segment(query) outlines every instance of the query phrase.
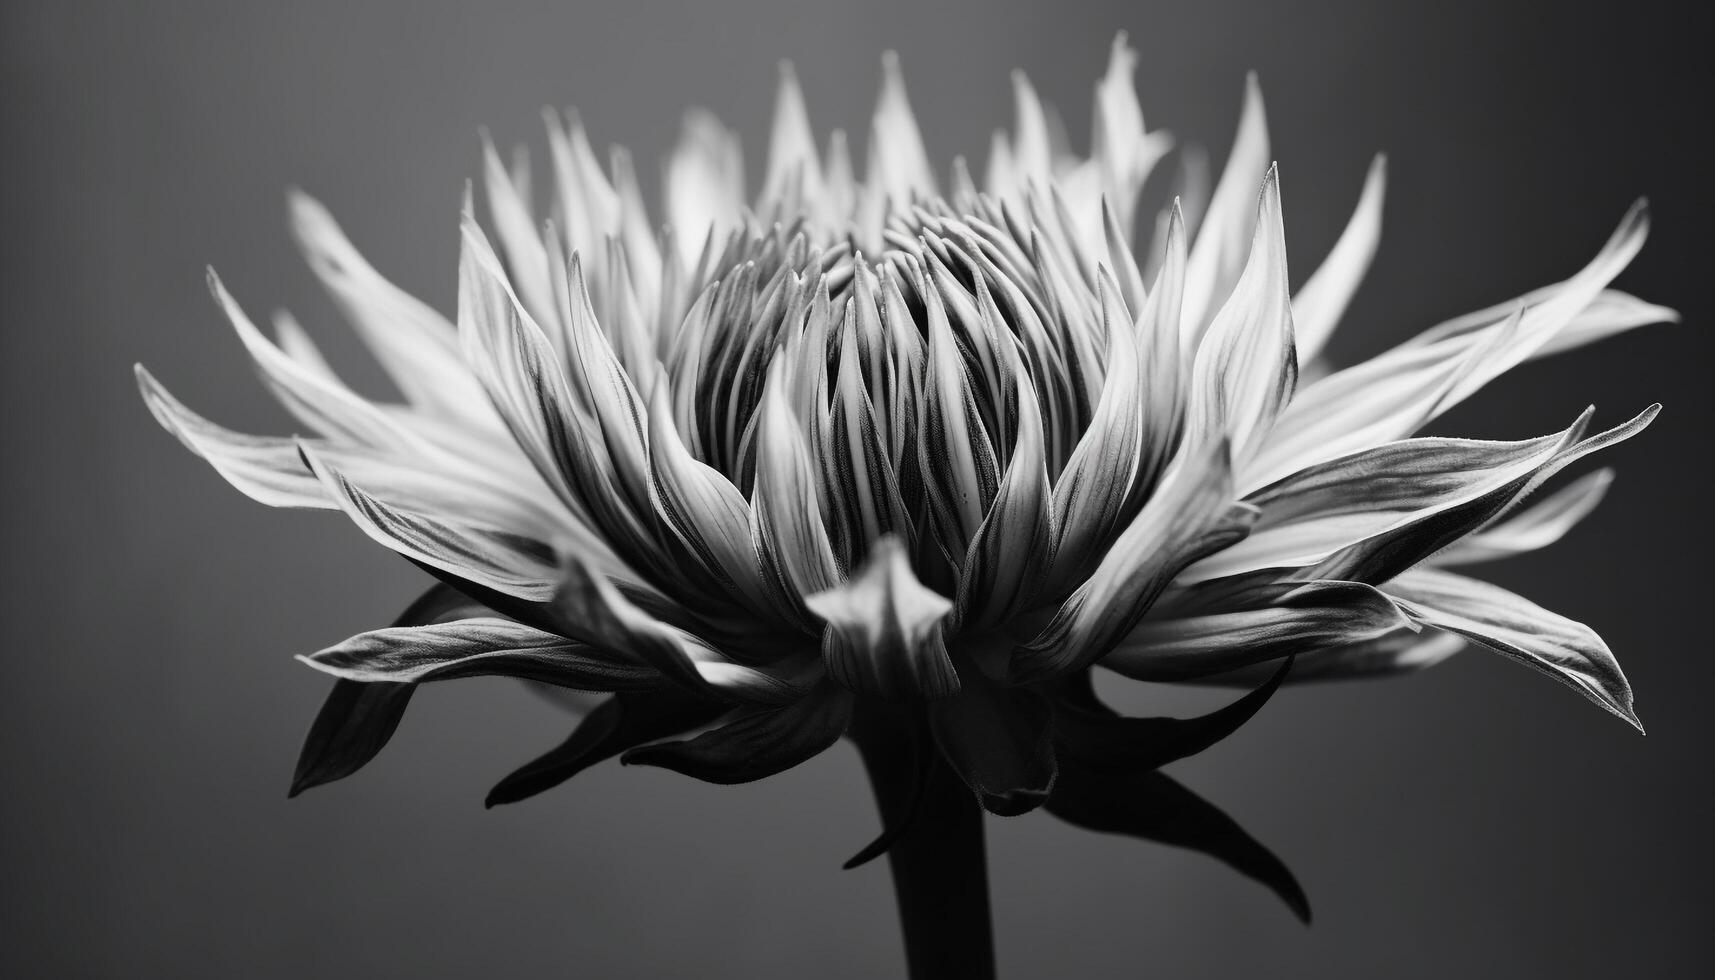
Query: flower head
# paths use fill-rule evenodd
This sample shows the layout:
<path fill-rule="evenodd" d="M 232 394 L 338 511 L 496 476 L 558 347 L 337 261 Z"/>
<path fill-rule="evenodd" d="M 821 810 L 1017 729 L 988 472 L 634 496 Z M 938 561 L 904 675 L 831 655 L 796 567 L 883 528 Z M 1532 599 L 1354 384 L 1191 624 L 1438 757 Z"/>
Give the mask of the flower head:
<path fill-rule="evenodd" d="M 1558 679 L 1634 725 L 1629 686 L 1610 652 L 1591 629 L 1450 568 L 1542 547 L 1558 538 L 1601 499 L 1610 474 L 1598 471 L 1533 504 L 1533 493 L 1568 464 L 1643 429 L 1655 410 L 1593 435 L 1588 412 L 1559 432 L 1511 443 L 1413 436 L 1430 421 L 1521 361 L 1675 315 L 1607 287 L 1641 247 L 1648 219 L 1636 207 L 1590 264 L 1564 281 L 1439 326 L 1373 360 L 1331 372 L 1319 357 L 1377 247 L 1386 169 L 1378 157 L 1344 235 L 1295 295 L 1289 292 L 1280 185 L 1253 79 L 1233 153 L 1212 195 L 1142 221 L 1140 191 L 1172 143 L 1142 123 L 1123 37 L 1096 92 L 1091 155 L 1071 153 L 1022 74 L 1013 133 L 997 135 L 980 185 L 961 160 L 944 184 L 929 164 L 897 65 L 888 58 L 861 180 L 840 132 L 819 152 L 790 68 L 783 75 L 761 193 L 749 199 L 736 139 L 709 115 L 692 113 L 665 171 L 666 228 L 656 226 L 623 151 L 602 167 L 577 119 L 547 114 L 552 208 L 539 223 L 531 173 L 484 146 L 485 222 L 464 205 L 456 322 L 395 288 L 360 257 L 320 205 L 294 194 L 292 226 L 315 271 L 401 389 L 403 404 L 377 404 L 346 388 L 289 318 L 268 338 L 211 276 L 212 289 L 268 385 L 313 437 L 241 436 L 194 415 L 139 369 L 144 396 L 159 420 L 242 491 L 269 505 L 342 509 L 369 536 L 442 580 L 395 624 L 302 658 L 341 680 L 309 738 L 296 789 L 350 774 L 387 741 L 416 683 L 489 673 L 611 694 L 563 745 L 501 782 L 490 802 L 518 800 L 613 754 L 724 783 L 765 777 L 820 753 L 868 715 L 905 719 L 993 812 L 1018 814 L 1041 804 L 1083 826 L 1136 831 L 1163 808 L 1207 806 L 1152 770 L 1230 733 L 1288 676 L 1293 681 L 1420 669 L 1473 642 Z M 1119 719 L 1093 696 L 1088 677 L 1097 665 L 1143 680 L 1244 684 L 1256 691 L 1206 719 Z M 1290 891 L 1242 833 L 1238 844 L 1187 839 Z"/>

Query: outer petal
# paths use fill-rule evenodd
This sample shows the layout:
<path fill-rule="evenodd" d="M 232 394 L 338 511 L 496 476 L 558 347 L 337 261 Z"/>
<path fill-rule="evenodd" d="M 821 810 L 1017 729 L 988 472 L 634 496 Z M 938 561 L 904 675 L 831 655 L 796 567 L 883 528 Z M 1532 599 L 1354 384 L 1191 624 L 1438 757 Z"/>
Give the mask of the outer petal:
<path fill-rule="evenodd" d="M 368 683 L 343 679 L 337 681 L 306 735 L 288 795 L 293 798 L 304 790 L 350 776 L 368 763 L 386 746 L 400 722 L 415 689 L 414 684 L 388 681 Z M 482 608 L 444 584 L 436 584 L 416 600 L 394 621 L 395 628 L 425 625 L 481 615 Z"/>
<path fill-rule="evenodd" d="M 498 675 L 517 677 L 580 690 L 607 691 L 650 689 L 663 683 L 660 673 L 642 662 L 503 619 L 479 618 L 419 627 L 392 627 L 361 634 L 310 656 L 298 658 L 311 666 L 344 679 L 363 681 L 418 682 L 462 677 Z"/>
<path fill-rule="evenodd" d="M 1592 629 L 1534 604 L 1495 585 L 1441 571 L 1421 568 L 1401 575 L 1383 586 L 1414 618 L 1430 626 L 1456 633 L 1574 688 L 1594 702 L 1643 731 L 1633 708 L 1631 688 L 1609 648 Z"/>
<path fill-rule="evenodd" d="M 1455 507 L 1532 474 L 1562 449 L 1571 428 L 1558 434 L 1517 442 L 1425 438 L 1402 440 L 1306 468 L 1245 499 L 1263 512 L 1249 538 L 1188 568 L 1179 579 L 1183 583 L 1277 567 L 1300 567 L 1317 563 L 1342 548 L 1403 525 Z"/>
<path fill-rule="evenodd" d="M 940 624 L 953 603 L 918 582 L 911 570 L 903 543 L 890 535 L 874 543 L 863 566 L 841 586 L 805 597 L 807 607 L 828 624 L 823 636 L 824 661 L 831 676 L 847 689 L 888 698 L 939 698 L 958 692 L 960 681 L 944 647 Z"/>
<path fill-rule="evenodd" d="M 1380 240 L 1383 202 L 1386 182 L 1386 157 L 1378 154 L 1370 167 L 1360 199 L 1346 228 L 1323 263 L 1302 286 L 1292 300 L 1299 367 L 1305 367 L 1322 352 L 1368 270 Z"/>
<path fill-rule="evenodd" d="M 1585 475 L 1515 516 L 1477 532 L 1432 557 L 1434 563 L 1440 565 L 1464 564 L 1503 558 L 1543 548 L 1557 541 L 1600 504 L 1614 478 L 1613 469 L 1603 469 Z"/>
<path fill-rule="evenodd" d="M 784 703 L 803 693 L 773 674 L 733 662 L 696 635 L 653 618 L 624 596 L 608 578 L 569 548 L 561 550 L 560 584 L 553 597 L 553 608 L 566 634 L 603 650 L 624 651 L 645 662 L 670 679 L 701 695 L 746 701 Z"/>
<path fill-rule="evenodd" d="M 1287 583 L 1265 591 L 1274 604 L 1170 619 L 1147 619 L 1100 663 L 1132 678 L 1150 681 L 1179 681 L 1315 651 L 1325 646 L 1363 642 L 1413 625 L 1394 602 L 1373 587 L 1347 582 L 1325 582 L 1299 589 Z"/>
<path fill-rule="evenodd" d="M 931 730 L 944 758 L 977 795 L 984 808 L 997 815 L 1015 816 L 1029 811 L 1044 803 L 1054 783 L 1056 767 L 1053 748 L 1051 710 L 1047 701 L 1033 691 L 999 686 L 976 670 L 969 670 L 960 694 L 931 703 L 929 713 Z"/>
<path fill-rule="evenodd" d="M 1295 667 L 1285 682 L 1295 684 L 1320 681 L 1378 677 L 1418 671 L 1439 663 L 1465 648 L 1467 641 L 1461 636 L 1431 628 L 1413 627 L 1355 643 L 1326 646 L 1298 655 Z M 1251 687 L 1264 681 L 1274 669 L 1272 664 L 1263 662 L 1221 673 L 1194 678 L 1189 683 L 1226 687 Z"/>
<path fill-rule="evenodd" d="M 1269 168 L 1270 146 L 1262 94 L 1255 73 L 1247 77 L 1243 108 L 1234 144 L 1192 248 L 1186 275 L 1184 335 L 1187 348 L 1195 349 L 1205 327 L 1233 287 L 1245 265 L 1255 220 L 1253 193 Z"/>

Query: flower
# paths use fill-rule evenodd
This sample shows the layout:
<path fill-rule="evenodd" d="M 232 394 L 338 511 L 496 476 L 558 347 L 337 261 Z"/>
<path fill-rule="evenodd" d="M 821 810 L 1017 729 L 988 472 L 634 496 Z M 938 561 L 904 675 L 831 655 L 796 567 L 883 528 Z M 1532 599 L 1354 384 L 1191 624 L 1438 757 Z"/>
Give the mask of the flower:
<path fill-rule="evenodd" d="M 1232 156 L 1208 201 L 1177 201 L 1136 236 L 1143 186 L 1172 143 L 1145 126 L 1130 83 L 1134 56 L 1121 37 L 1095 94 L 1092 154 L 1074 155 L 1023 75 L 1015 75 L 1015 131 L 996 136 L 980 187 L 961 160 L 942 186 L 926 155 L 897 65 L 889 57 L 861 181 L 840 132 L 819 152 L 791 69 L 783 72 L 761 195 L 747 200 L 737 140 L 708 114 L 692 113 L 665 172 L 666 230 L 657 234 L 624 151 L 603 169 L 577 119 L 547 114 L 553 208 L 538 226 L 530 171 L 485 147 L 486 224 L 464 203 L 456 324 L 391 284 L 365 262 L 318 203 L 294 193 L 291 223 L 312 267 L 400 388 L 403 404 L 378 404 L 346 388 L 295 322 L 281 317 L 270 340 L 211 275 L 211 288 L 269 387 L 314 437 L 235 434 L 191 412 L 139 367 L 142 394 L 159 421 L 243 492 L 268 505 L 341 509 L 366 534 L 441 580 L 396 622 L 301 659 L 339 680 L 308 738 L 293 792 L 355 772 L 387 742 L 417 683 L 489 674 L 608 694 L 563 744 L 500 782 L 489 803 L 521 800 L 613 755 L 718 782 L 753 781 L 800 763 L 878 719 L 917 740 L 916 766 L 949 766 L 992 813 L 1047 808 L 1074 823 L 1204 848 L 1302 904 L 1290 874 L 1224 817 L 1155 769 L 1230 734 L 1283 682 L 1419 670 L 1473 642 L 1548 675 L 1635 725 L 1631 691 L 1613 655 L 1590 628 L 1451 569 L 1550 545 L 1598 503 L 1611 477 L 1600 470 L 1533 504 L 1534 492 L 1572 462 L 1641 431 L 1657 408 L 1591 436 L 1589 411 L 1558 433 L 1506 443 L 1413 435 L 1439 415 L 1522 361 L 1676 315 L 1607 287 L 1643 245 L 1648 217 L 1634 207 L 1591 263 L 1564 281 L 1441 325 L 1363 364 L 1331 371 L 1319 356 L 1376 250 L 1386 172 L 1378 157 L 1340 241 L 1295 295 L 1289 295 L 1280 187 L 1253 78 Z M 1098 665 L 1136 679 L 1246 685 L 1252 692 L 1204 719 L 1122 719 L 1095 698 L 1089 676 Z"/>

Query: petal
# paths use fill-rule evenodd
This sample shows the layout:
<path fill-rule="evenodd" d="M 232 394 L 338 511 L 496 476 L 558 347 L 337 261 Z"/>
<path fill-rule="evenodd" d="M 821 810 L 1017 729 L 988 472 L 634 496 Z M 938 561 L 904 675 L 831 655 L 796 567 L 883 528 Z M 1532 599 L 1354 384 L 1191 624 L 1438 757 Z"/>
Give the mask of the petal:
<path fill-rule="evenodd" d="M 1025 689 L 1001 687 L 975 669 L 964 671 L 960 693 L 929 704 L 930 726 L 943 757 L 978 797 L 984 808 L 997 815 L 1016 816 L 1042 805 L 1056 779 L 1050 708 L 1045 698 Z"/>
<path fill-rule="evenodd" d="M 484 802 L 487 807 L 517 802 L 558 786 L 589 767 L 646 742 L 673 736 L 708 723 L 728 708 L 725 704 L 695 698 L 672 689 L 658 691 L 618 694 L 606 700 L 585 716 L 567 739 L 553 749 L 505 777 L 491 789 Z"/>
<path fill-rule="evenodd" d="M 383 749 L 397 729 L 416 687 L 412 684 L 392 681 L 368 682 L 341 679 L 337 680 L 303 741 L 289 794 L 291 798 L 310 788 L 344 778 L 360 770 Z M 417 626 L 480 615 L 481 607 L 444 584 L 436 584 L 415 601 L 393 622 L 396 627 Z"/>
<path fill-rule="evenodd" d="M 807 596 L 833 588 L 840 580 L 839 570 L 831 549 L 817 499 L 815 469 L 798 422 L 786 402 L 784 364 L 778 357 L 771 366 L 762 399 L 756 449 L 756 471 L 752 507 L 755 518 L 755 532 L 764 564 L 784 602 L 794 608 Z"/>
<path fill-rule="evenodd" d="M 745 710 L 734 718 L 689 740 L 659 742 L 626 751 L 621 758 L 622 763 L 657 766 L 719 785 L 745 783 L 772 776 L 822 753 L 843 735 L 851 719 L 852 693 L 833 684 L 825 684 L 788 706 L 763 710 Z"/>
<path fill-rule="evenodd" d="M 1438 570 L 1416 569 L 1387 582 L 1382 588 L 1402 603 L 1410 615 L 1421 622 L 1460 635 L 1560 681 L 1643 732 L 1633 708 L 1632 690 L 1612 652 L 1593 630 L 1491 584 Z"/>
<path fill-rule="evenodd" d="M 1198 340 L 1245 267 L 1255 225 L 1255 188 L 1264 181 L 1270 158 L 1270 146 L 1262 94 L 1255 72 L 1247 76 L 1243 107 L 1233 147 L 1191 249 L 1186 276 L 1184 330 L 1184 342 L 1188 349 L 1196 349 Z"/>
<path fill-rule="evenodd" d="M 412 404 L 438 417 L 494 428 L 498 423 L 487 410 L 480 387 L 460 357 L 456 328 L 435 310 L 381 277 L 352 246 L 325 207 L 307 195 L 294 189 L 288 197 L 291 228 L 311 267 L 399 389 Z"/>
<path fill-rule="evenodd" d="M 931 196 L 935 193 L 935 179 L 920 132 L 909 102 L 898 56 L 890 51 L 883 54 L 883 78 L 881 92 L 872 122 L 868 178 L 866 182 L 876 188 L 898 208 L 912 201 L 914 195 Z"/>
<path fill-rule="evenodd" d="M 1187 565 L 1241 538 L 1256 515 L 1253 508 L 1230 509 L 1231 495 L 1230 469 L 1225 442 L 1196 453 L 1181 456 L 1157 493 L 1110 548 L 1090 578 L 1060 606 L 1050 623 L 1033 640 L 1013 650 L 1009 673 L 1015 683 L 1026 683 L 1088 666 L 1112 649 L 1137 623 L 1176 574 Z"/>
<path fill-rule="evenodd" d="M 1641 201 L 1629 211 L 1602 250 L 1584 269 L 1560 285 L 1522 297 L 1508 306 L 1518 311 L 1506 318 L 1494 308 L 1461 320 L 1484 324 L 1478 328 L 1456 321 L 1428 331 L 1433 340 L 1409 342 L 1376 358 L 1331 375 L 1303 388 L 1277 421 L 1267 447 L 1241 471 L 1240 489 L 1247 493 L 1307 465 L 1408 436 L 1485 385 L 1490 380 L 1543 350 L 1603 294 L 1604 287 L 1622 271 L 1642 246 L 1650 222 Z"/>
<path fill-rule="evenodd" d="M 732 661 L 702 638 L 682 628 L 660 620 L 629 599 L 617 585 L 573 549 L 561 549 L 560 583 L 551 603 L 560 627 L 566 634 L 606 649 L 626 651 L 651 664 L 668 678 L 701 695 L 743 701 L 781 704 L 803 694 L 795 675 L 787 678 Z M 807 664 L 784 664 L 779 670 L 803 672 Z"/>
<path fill-rule="evenodd" d="M 971 542 L 959 583 L 957 619 L 960 629 L 974 629 L 997 624 L 1027 609 L 1053 554 L 1054 534 L 1041 416 L 1033 385 L 1021 365 L 1015 365 L 1017 404 L 1017 437 L 1007 469 L 993 502 Z"/>
<path fill-rule="evenodd" d="M 1288 868 L 1223 812 L 1160 772 L 1097 773 L 1068 763 L 1047 805 L 1049 811 L 1071 824 L 1092 831 L 1121 834 L 1205 853 L 1271 889 L 1304 921 L 1311 919 L 1307 897 Z"/>
<path fill-rule="evenodd" d="M 1320 355 L 1368 270 L 1380 240 L 1383 202 L 1386 182 L 1386 157 L 1378 154 L 1370 167 L 1359 201 L 1344 231 L 1322 264 L 1300 288 L 1292 302 L 1299 366 L 1304 367 Z"/>
<path fill-rule="evenodd" d="M 1468 643 L 1463 637 L 1431 628 L 1416 627 L 1353 643 L 1319 647 L 1296 656 L 1296 665 L 1284 682 L 1291 684 L 1344 679 L 1381 677 L 1421 670 L 1439 663 L 1463 649 Z M 1263 682 L 1275 668 L 1269 663 L 1263 662 L 1221 673 L 1191 679 L 1189 683 L 1226 687 L 1250 687 Z"/>
<path fill-rule="evenodd" d="M 1324 646 L 1362 642 L 1412 625 L 1397 605 L 1373 587 L 1349 582 L 1322 582 L 1301 589 L 1290 583 L 1263 590 L 1272 604 L 1254 608 L 1225 610 L 1169 619 L 1147 619 L 1100 663 L 1131 678 L 1152 681 L 1179 681 L 1309 652 Z"/>
<path fill-rule="evenodd" d="M 1492 525 L 1471 535 L 1432 557 L 1434 563 L 1440 565 L 1463 564 L 1499 559 L 1540 549 L 1556 542 L 1599 505 L 1615 477 L 1613 469 L 1602 469 L 1583 476 L 1514 517 Z"/>
<path fill-rule="evenodd" d="M 667 219 L 680 249 L 679 262 L 688 267 L 694 265 L 706 239 L 720 241 L 740 224 L 745 204 L 742 155 L 737 137 L 709 112 L 694 109 L 686 114 L 678 143 L 667 160 L 663 189 Z"/>
<path fill-rule="evenodd" d="M 369 538 L 407 557 L 510 596 L 532 602 L 544 601 L 553 593 L 553 571 L 546 545 L 504 532 L 452 523 L 438 518 L 393 507 L 360 488 L 338 470 L 322 452 L 305 444 L 299 446 L 305 460 L 337 503 Z"/>
<path fill-rule="evenodd" d="M 823 635 L 823 656 L 830 676 L 850 690 L 890 698 L 940 698 L 957 692 L 959 680 L 943 644 L 940 624 L 953 603 L 923 585 L 914 577 L 903 542 L 891 535 L 875 541 L 865 562 L 843 585 L 805 597 L 805 605 L 828 624 Z"/>
<path fill-rule="evenodd" d="M 420 443 L 381 409 L 318 370 L 291 358 L 261 333 L 226 290 L 213 269 L 208 270 L 208 287 L 238 334 L 267 386 L 293 415 L 320 434 L 343 441 L 385 449 L 421 448 Z"/>
<path fill-rule="evenodd" d="M 510 282 L 515 285 L 531 315 L 540 323 L 550 322 L 555 316 L 548 255 L 527 198 L 514 183 L 485 131 L 482 136 L 485 184 L 489 208 L 499 240 L 506 254 Z"/>
<path fill-rule="evenodd" d="M 510 676 L 581 690 L 601 691 L 644 690 L 660 686 L 662 675 L 644 663 L 505 619 L 477 618 L 426 626 L 394 627 L 364 633 L 312 655 L 298 658 L 311 666 L 338 677 L 365 682 L 386 681 L 410 683 L 475 676 Z"/>
<path fill-rule="evenodd" d="M 1184 570 L 1178 581 L 1188 583 L 1275 567 L 1300 567 L 1315 564 L 1345 547 L 1473 500 L 1533 473 L 1562 449 L 1571 428 L 1558 434 L 1516 442 L 1426 438 L 1402 440 L 1308 467 L 1245 499 L 1263 512 L 1249 538 Z"/>
<path fill-rule="evenodd" d="M 1629 421 L 1597 435 L 1579 439 L 1589 412 L 1568 432 L 1562 445 L 1550 458 L 1525 476 L 1459 505 L 1411 521 L 1343 549 L 1316 564 L 1291 575 L 1302 580 L 1329 579 L 1357 581 L 1378 585 L 1414 566 L 1467 535 L 1502 517 L 1543 483 L 1566 466 L 1588 454 L 1625 440 L 1643 430 L 1660 410 L 1655 404 Z"/>
<path fill-rule="evenodd" d="M 1130 519 L 1126 507 L 1144 448 L 1144 370 L 1133 335 L 1120 307 L 1116 318 L 1117 288 L 1105 275 L 1101 298 L 1108 339 L 1107 372 L 1092 420 L 1053 487 L 1053 527 L 1058 531 L 1053 550 L 1055 564 L 1046 590 L 1052 595 L 1066 583 L 1078 580 L 1094 561 L 1121 521 Z"/>
<path fill-rule="evenodd" d="M 1293 395 L 1297 372 L 1277 171 L 1271 167 L 1262 183 L 1255 234 L 1244 270 L 1198 344 L 1192 370 L 1187 439 L 1195 443 L 1225 435 L 1232 443 L 1235 465 L 1241 466 L 1263 445 L 1277 417 Z"/>
<path fill-rule="evenodd" d="M 787 223 L 809 203 L 821 197 L 822 176 L 815 141 L 801 89 L 791 62 L 782 60 L 769 145 L 767 172 L 764 179 L 761 197 L 763 213 L 777 208 L 777 219 Z M 786 198 L 789 185 L 797 188 L 791 199 Z"/>

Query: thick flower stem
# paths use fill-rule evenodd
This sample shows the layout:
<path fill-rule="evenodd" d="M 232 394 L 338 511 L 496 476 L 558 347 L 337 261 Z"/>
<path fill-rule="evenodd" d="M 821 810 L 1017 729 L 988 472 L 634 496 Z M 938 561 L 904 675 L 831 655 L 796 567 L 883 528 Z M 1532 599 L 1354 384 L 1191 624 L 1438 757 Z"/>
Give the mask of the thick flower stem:
<path fill-rule="evenodd" d="M 911 980 L 994 980 L 995 964 L 988 892 L 983 813 L 974 795 L 923 738 L 914 745 L 908 729 L 892 719 L 870 719 L 853 733 L 868 770 L 885 826 L 892 828 L 909 819 L 910 823 L 888 852 Z M 915 753 L 934 753 L 925 779 L 915 761 Z"/>

